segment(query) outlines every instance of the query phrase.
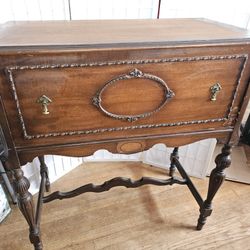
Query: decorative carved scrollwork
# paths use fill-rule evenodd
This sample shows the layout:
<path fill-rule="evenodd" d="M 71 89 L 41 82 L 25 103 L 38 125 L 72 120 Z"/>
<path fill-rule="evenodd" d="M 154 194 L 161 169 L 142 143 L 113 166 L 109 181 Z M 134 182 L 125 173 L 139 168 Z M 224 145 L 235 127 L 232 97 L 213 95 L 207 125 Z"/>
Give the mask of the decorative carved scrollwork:
<path fill-rule="evenodd" d="M 120 75 L 106 83 L 101 90 L 97 92 L 92 101 L 95 106 L 108 116 L 112 118 L 121 120 L 125 120 L 129 122 L 137 121 L 139 119 L 144 118 L 150 116 L 155 113 L 162 109 L 165 104 L 172 98 L 173 98 L 175 94 L 172 90 L 171 91 L 164 80 L 163 80 L 159 77 L 151 74 L 145 73 L 135 68 L 130 72 L 128 74 Z M 151 80 L 155 82 L 160 85 L 164 92 L 164 99 L 156 109 L 143 113 L 135 115 L 124 115 L 111 113 L 102 106 L 102 95 L 105 90 L 110 86 L 113 84 L 117 83 L 118 81 L 125 80 L 133 79 L 135 78 L 139 78 Z"/>
<path fill-rule="evenodd" d="M 92 183 L 84 185 L 74 190 L 67 192 L 63 192 L 57 191 L 52 193 L 52 194 L 43 197 L 43 202 L 45 203 L 58 199 L 62 200 L 63 199 L 71 198 L 87 192 L 93 192 L 98 193 L 110 190 L 111 188 L 119 186 L 123 186 L 127 188 L 134 188 L 149 184 L 154 185 L 162 186 L 167 185 L 179 184 L 180 185 L 187 185 L 187 180 L 185 179 L 181 179 L 176 177 L 172 177 L 168 179 L 161 179 L 149 177 L 142 177 L 141 179 L 137 180 L 131 180 L 130 178 L 120 177 L 116 177 L 112 179 L 107 181 L 100 185 L 95 185 Z"/>

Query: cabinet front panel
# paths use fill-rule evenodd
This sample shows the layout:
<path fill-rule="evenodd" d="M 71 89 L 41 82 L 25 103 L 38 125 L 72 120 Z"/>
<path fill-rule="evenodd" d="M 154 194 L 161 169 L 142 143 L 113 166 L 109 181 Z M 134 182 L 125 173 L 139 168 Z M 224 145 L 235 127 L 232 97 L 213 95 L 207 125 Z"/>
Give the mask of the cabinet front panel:
<path fill-rule="evenodd" d="M 239 82 L 240 73 L 244 62 L 244 57 L 224 56 L 226 57 L 176 58 L 169 60 L 158 60 L 145 62 L 135 61 L 113 62 L 77 65 L 40 65 L 11 68 L 9 74 L 16 99 L 17 108 L 26 139 L 69 134 L 104 133 L 110 129 L 129 128 L 142 125 L 163 126 L 182 125 L 188 123 L 220 121 L 227 118 L 233 101 L 233 96 Z M 216 85 L 220 85 L 218 91 L 214 93 L 211 88 Z"/>

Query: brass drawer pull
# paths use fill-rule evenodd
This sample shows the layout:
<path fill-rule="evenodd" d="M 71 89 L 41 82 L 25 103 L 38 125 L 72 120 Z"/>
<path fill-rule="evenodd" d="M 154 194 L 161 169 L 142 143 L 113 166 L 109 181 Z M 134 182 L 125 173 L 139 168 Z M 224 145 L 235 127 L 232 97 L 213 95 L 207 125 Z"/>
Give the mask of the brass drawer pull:
<path fill-rule="evenodd" d="M 42 106 L 42 114 L 47 115 L 49 114 L 48 105 L 53 102 L 52 101 L 49 97 L 45 96 L 47 95 L 43 95 L 41 96 L 37 99 L 37 103 L 40 103 Z"/>
<path fill-rule="evenodd" d="M 211 92 L 211 95 L 210 100 L 212 101 L 216 101 L 217 99 L 217 95 L 218 93 L 222 88 L 220 84 L 221 83 L 217 83 L 215 84 L 210 88 Z"/>

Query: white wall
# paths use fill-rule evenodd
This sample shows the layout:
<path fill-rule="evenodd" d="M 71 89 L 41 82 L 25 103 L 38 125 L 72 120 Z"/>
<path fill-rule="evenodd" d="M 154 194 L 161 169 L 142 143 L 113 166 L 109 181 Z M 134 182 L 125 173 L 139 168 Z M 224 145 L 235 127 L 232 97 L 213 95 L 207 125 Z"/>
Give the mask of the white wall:
<path fill-rule="evenodd" d="M 244 28 L 250 28 L 250 0 L 162 0 L 161 9 L 161 18 L 195 18 L 202 17 L 218 21 L 237 26 Z"/>
<path fill-rule="evenodd" d="M 117 19 L 140 18 L 157 18 L 158 0 L 12 0 L 8 1 L 4 0 L 0 0 L 0 23 L 13 20 L 57 20 L 100 19 Z M 250 0 L 166 0 L 162 0 L 160 18 L 203 17 L 250 29 Z M 111 154 L 106 151 L 98 151 L 92 157 L 78 158 L 74 158 L 54 156 L 46 156 L 46 161 L 50 169 L 50 177 L 52 181 L 60 177 L 84 161 L 113 160 L 132 160 L 143 161 L 161 167 L 165 167 L 169 165 L 169 155 L 171 151 L 162 145 L 156 145 L 149 151 L 142 154 L 137 154 L 128 156 L 124 155 L 115 155 Z M 183 148 L 180 153 L 183 162 L 187 163 L 187 170 L 191 175 L 198 176 L 204 176 L 204 166 L 207 165 L 212 154 L 215 144 L 215 140 L 202 141 Z M 38 189 L 39 175 L 39 165 L 36 158 L 34 162 L 24 167 L 25 173 L 31 181 L 31 191 L 34 192 Z"/>
<path fill-rule="evenodd" d="M 140 18 L 155 18 L 157 14 L 158 0 L 12 0 L 8 1 L 4 0 L 0 0 L 0 22 L 5 22 L 11 20 L 63 20 L 96 19 L 117 19 Z"/>

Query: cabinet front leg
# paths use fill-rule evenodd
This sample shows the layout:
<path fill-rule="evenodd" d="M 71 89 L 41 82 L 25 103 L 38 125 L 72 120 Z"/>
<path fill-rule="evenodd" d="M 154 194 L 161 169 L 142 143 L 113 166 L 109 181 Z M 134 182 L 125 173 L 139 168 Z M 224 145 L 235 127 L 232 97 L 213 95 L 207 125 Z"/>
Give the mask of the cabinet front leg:
<path fill-rule="evenodd" d="M 225 175 L 224 170 L 230 166 L 231 162 L 231 156 L 230 158 L 231 150 L 231 146 L 227 145 L 223 145 L 225 146 L 222 149 L 222 153 L 218 155 L 217 156 L 215 160 L 216 165 L 215 169 L 213 169 L 210 175 L 208 191 L 207 197 L 203 204 L 203 205 L 200 209 L 200 215 L 198 220 L 197 229 L 197 230 L 201 230 L 204 225 L 206 222 L 207 217 L 211 215 L 212 211 L 212 201 L 215 195 L 225 179 Z"/>
<path fill-rule="evenodd" d="M 42 250 L 42 245 L 40 233 L 40 230 L 38 226 L 35 222 L 34 209 L 33 200 L 32 196 L 28 191 L 28 190 L 30 186 L 29 180 L 23 175 L 23 171 L 20 169 L 15 169 L 14 172 L 15 182 L 15 186 L 18 198 L 18 204 L 19 208 L 26 220 L 29 225 L 29 227 L 30 235 L 29 235 L 31 243 L 34 245 L 34 249 L 37 250 Z"/>

